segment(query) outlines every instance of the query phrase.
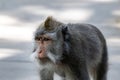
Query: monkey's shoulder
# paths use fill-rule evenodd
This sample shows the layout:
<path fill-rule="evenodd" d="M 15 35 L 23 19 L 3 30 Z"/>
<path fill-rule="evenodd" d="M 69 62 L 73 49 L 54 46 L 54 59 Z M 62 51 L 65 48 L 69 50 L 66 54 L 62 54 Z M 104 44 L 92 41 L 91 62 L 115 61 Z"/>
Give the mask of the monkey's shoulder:
<path fill-rule="evenodd" d="M 71 23 L 67 24 L 67 25 L 69 29 L 69 30 L 73 31 L 77 32 L 75 31 L 84 32 L 90 32 L 93 31 L 91 32 L 99 31 L 97 27 L 93 25 L 89 24 L 83 24 L 85 23 L 77 24 L 69 24 Z"/>
<path fill-rule="evenodd" d="M 68 24 L 68 31 L 70 35 L 72 40 L 79 43 L 81 40 L 85 42 L 86 43 L 88 43 L 86 44 L 92 47 L 94 46 L 95 48 L 98 47 L 98 49 L 101 45 L 102 42 L 102 45 L 105 41 L 104 37 L 100 30 L 96 27 L 90 24 Z"/>

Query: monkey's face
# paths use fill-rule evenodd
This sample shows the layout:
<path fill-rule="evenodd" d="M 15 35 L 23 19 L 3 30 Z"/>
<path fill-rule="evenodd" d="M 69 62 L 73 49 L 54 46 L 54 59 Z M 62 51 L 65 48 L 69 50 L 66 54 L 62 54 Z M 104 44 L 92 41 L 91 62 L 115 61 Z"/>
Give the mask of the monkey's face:
<path fill-rule="evenodd" d="M 59 61 L 62 59 L 63 47 L 63 39 L 62 30 L 62 26 L 63 24 L 57 21 L 50 17 L 48 17 L 43 24 L 40 25 L 36 31 L 34 39 L 35 39 L 35 47 L 34 51 L 36 55 L 37 59 L 38 59 L 41 61 L 47 60 L 46 59 L 55 63 L 61 62 Z"/>
<path fill-rule="evenodd" d="M 36 45 L 34 52 L 36 53 L 36 57 L 40 60 L 42 61 L 43 60 L 48 59 L 55 63 L 57 63 L 62 59 L 62 55 L 63 51 L 62 53 L 63 49 L 63 38 L 62 33 L 60 29 L 59 27 L 59 29 L 54 31 L 55 32 L 46 32 L 45 30 L 39 29 L 36 31 L 35 38 L 34 37 L 35 41 L 35 47 Z"/>

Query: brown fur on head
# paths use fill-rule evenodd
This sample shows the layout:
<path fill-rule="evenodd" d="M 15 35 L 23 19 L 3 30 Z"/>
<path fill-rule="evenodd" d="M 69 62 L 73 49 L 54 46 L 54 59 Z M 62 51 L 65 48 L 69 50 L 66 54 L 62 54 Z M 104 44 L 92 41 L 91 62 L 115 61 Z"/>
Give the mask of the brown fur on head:
<path fill-rule="evenodd" d="M 44 23 L 44 26 L 46 30 L 51 31 L 49 30 L 54 30 L 55 28 L 60 26 L 62 23 L 55 20 L 52 16 L 48 16 Z"/>

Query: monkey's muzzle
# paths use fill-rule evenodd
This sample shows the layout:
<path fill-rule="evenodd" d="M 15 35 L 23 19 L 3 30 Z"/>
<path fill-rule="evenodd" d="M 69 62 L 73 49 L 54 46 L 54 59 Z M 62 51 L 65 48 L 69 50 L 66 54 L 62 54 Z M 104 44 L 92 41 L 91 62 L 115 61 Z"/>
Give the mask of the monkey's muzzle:
<path fill-rule="evenodd" d="M 45 58 L 47 58 L 47 56 L 44 49 L 42 51 L 41 49 L 38 53 L 38 56 L 40 59 Z"/>

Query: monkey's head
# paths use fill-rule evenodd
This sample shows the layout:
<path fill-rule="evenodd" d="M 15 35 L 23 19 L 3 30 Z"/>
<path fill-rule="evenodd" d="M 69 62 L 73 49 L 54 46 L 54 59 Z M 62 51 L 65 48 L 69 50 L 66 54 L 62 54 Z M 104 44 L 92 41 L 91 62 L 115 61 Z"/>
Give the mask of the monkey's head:
<path fill-rule="evenodd" d="M 35 33 L 35 38 L 34 36 L 35 43 L 35 47 L 34 51 L 36 54 L 36 58 L 38 58 L 41 62 L 43 59 L 43 62 L 46 58 L 48 61 L 48 59 L 53 62 L 55 63 L 59 62 L 62 58 L 63 50 L 64 39 L 62 30 L 63 24 L 63 23 L 57 21 L 51 17 L 48 17 L 37 29 Z"/>

